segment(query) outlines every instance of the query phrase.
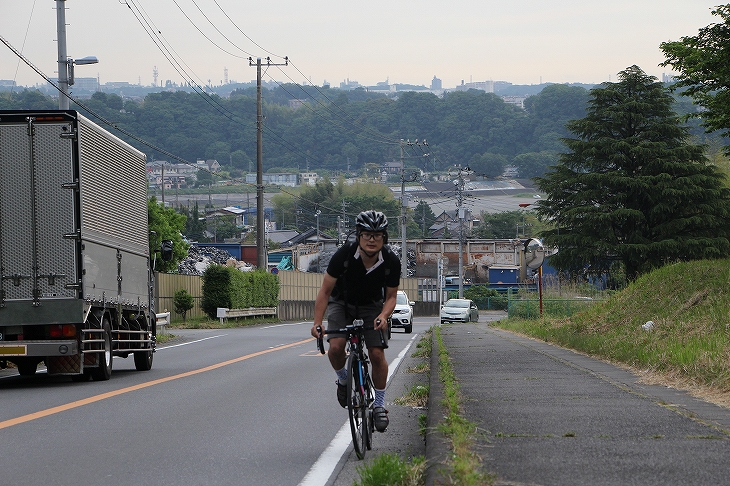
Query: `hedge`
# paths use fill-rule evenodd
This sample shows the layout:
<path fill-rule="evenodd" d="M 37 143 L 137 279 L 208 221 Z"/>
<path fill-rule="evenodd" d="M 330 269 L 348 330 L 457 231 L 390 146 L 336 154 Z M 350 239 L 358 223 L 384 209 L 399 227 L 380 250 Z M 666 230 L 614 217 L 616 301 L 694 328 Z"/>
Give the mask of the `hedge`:
<path fill-rule="evenodd" d="M 234 268 L 220 265 L 212 265 L 204 271 L 202 278 L 202 291 L 201 308 L 212 319 L 216 318 L 218 306 L 233 309 L 256 307 L 274 307 L 278 305 L 279 282 L 277 276 L 261 270 L 250 272 L 242 272 Z"/>

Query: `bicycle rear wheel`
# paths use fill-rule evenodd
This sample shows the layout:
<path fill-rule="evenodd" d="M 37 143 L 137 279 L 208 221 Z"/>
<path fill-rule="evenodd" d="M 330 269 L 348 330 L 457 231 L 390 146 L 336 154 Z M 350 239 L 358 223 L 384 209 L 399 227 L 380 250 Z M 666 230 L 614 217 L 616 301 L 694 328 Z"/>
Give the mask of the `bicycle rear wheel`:
<path fill-rule="evenodd" d="M 347 360 L 348 379 L 347 384 L 348 410 L 351 431 L 355 453 L 359 459 L 363 459 L 368 448 L 369 438 L 368 415 L 368 408 L 366 398 L 362 392 L 361 384 L 361 362 L 354 354 L 350 354 Z"/>

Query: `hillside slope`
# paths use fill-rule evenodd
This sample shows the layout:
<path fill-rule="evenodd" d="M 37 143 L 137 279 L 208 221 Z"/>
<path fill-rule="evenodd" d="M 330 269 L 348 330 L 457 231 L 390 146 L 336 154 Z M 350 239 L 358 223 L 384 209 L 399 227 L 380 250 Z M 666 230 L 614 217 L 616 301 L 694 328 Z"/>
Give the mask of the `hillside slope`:
<path fill-rule="evenodd" d="M 683 388 L 699 387 L 721 395 L 730 394 L 730 260 L 713 260 L 671 264 L 643 276 L 622 291 L 569 318 L 558 319 L 547 316 L 540 320 L 526 320 L 510 319 L 503 322 L 502 327 L 529 335 L 615 362 L 626 364 L 657 381 Z"/>

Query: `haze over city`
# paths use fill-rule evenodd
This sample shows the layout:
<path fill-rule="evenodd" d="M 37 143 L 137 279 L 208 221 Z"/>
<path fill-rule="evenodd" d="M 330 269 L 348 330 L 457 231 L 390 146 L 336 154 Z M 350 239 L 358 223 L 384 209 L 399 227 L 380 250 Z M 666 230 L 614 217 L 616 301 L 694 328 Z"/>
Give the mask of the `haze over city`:
<path fill-rule="evenodd" d="M 157 84 L 193 82 L 201 85 L 251 81 L 257 75 L 248 58 L 269 57 L 273 63 L 282 63 L 285 55 L 291 60 L 288 67 L 269 67 L 263 78 L 267 81 L 338 85 L 348 79 L 367 86 L 383 82 L 429 86 L 435 75 L 447 89 L 469 82 L 505 80 L 517 84 L 566 83 L 597 83 L 615 80 L 616 73 L 634 64 L 660 79 L 668 70 L 657 65 L 664 60 L 658 44 L 690 35 L 718 20 L 709 13 L 716 2 L 701 0 L 616 0 L 612 2 L 567 0 L 556 2 L 525 0 L 509 2 L 462 0 L 447 3 L 425 0 L 415 4 L 377 0 L 363 4 L 316 0 L 304 3 L 291 0 L 253 3 L 230 0 L 177 0 L 102 2 L 90 0 L 67 0 L 66 9 L 68 57 L 97 56 L 99 64 L 76 67 L 76 77 L 96 77 L 101 84 L 119 81 L 148 86 L 154 84 L 153 71 L 157 69 Z M 0 35 L 52 79 L 57 77 L 56 2 L 0 0 Z M 13 80 L 17 85 L 30 86 L 46 82 L 21 61 L 4 45 L 0 45 L 0 80 Z"/>

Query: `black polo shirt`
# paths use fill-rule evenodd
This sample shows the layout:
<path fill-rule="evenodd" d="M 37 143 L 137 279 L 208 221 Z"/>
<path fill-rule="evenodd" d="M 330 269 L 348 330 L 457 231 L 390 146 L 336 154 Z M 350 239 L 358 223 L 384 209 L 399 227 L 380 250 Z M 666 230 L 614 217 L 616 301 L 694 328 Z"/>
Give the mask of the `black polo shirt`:
<path fill-rule="evenodd" d="M 398 288 L 400 281 L 401 263 L 397 255 L 384 245 L 380 252 L 379 261 L 367 272 L 359 255 L 357 243 L 347 243 L 338 249 L 331 259 L 326 273 L 338 279 L 331 297 L 336 300 L 346 300 L 348 304 L 362 305 L 384 300 L 384 287 Z"/>

